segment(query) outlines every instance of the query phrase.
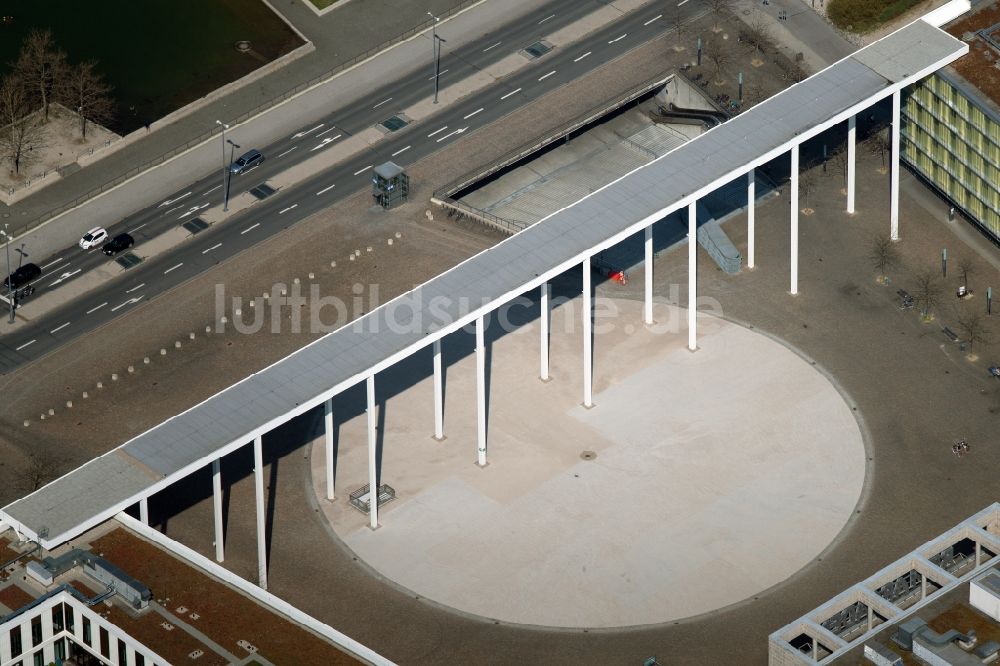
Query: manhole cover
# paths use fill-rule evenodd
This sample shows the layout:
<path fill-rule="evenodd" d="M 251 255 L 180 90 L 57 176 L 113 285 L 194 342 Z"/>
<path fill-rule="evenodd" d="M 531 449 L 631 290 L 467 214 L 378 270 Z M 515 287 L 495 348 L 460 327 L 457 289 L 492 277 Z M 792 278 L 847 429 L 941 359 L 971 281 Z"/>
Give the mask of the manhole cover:
<path fill-rule="evenodd" d="M 409 123 L 405 120 L 395 115 L 379 123 L 389 131 L 394 132 L 404 127 Z"/>
<path fill-rule="evenodd" d="M 581 459 L 589 461 L 596 459 L 597 455 L 595 451 L 583 451 L 580 455 Z"/>

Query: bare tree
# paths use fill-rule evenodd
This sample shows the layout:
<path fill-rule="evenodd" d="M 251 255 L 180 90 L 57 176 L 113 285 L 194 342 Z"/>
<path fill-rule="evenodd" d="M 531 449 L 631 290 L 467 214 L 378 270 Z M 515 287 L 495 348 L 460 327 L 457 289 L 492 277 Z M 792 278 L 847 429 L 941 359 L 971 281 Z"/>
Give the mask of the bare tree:
<path fill-rule="evenodd" d="M 42 110 L 45 123 L 49 118 L 49 108 L 55 86 L 66 71 L 66 55 L 57 49 L 50 31 L 32 30 L 25 39 L 22 45 L 19 57 L 14 66 L 14 70 L 31 93 L 33 100 Z"/>
<path fill-rule="evenodd" d="M 926 269 L 917 274 L 916 279 L 916 287 L 914 297 L 917 302 L 920 306 L 922 316 L 927 318 L 932 310 L 936 307 L 939 302 L 941 290 L 937 273 L 934 270 Z"/>
<path fill-rule="evenodd" d="M 709 9 L 713 16 L 713 32 L 720 32 L 720 20 L 726 13 L 730 12 L 734 4 L 734 0 L 708 0 Z"/>
<path fill-rule="evenodd" d="M 8 161 L 14 174 L 20 174 L 22 168 L 26 166 L 40 154 L 36 151 L 44 145 L 45 131 L 37 114 L 31 112 L 28 95 L 23 83 L 17 76 L 12 75 L 3 78 L 0 82 L 0 159 Z"/>
<path fill-rule="evenodd" d="M 37 453 L 30 453 L 27 457 L 26 465 L 20 478 L 20 485 L 22 489 L 29 493 L 37 490 L 55 478 L 59 470 L 59 468 L 55 460 L 47 456 Z"/>
<path fill-rule="evenodd" d="M 719 84 L 723 83 L 722 74 L 726 67 L 730 65 L 733 59 L 732 51 L 728 42 L 717 35 L 709 39 L 705 46 L 705 55 L 712 64 L 714 68 L 715 76 L 715 82 Z"/>
<path fill-rule="evenodd" d="M 959 262 L 959 272 L 962 277 L 962 285 L 968 287 L 969 281 L 969 275 L 973 274 L 976 270 L 974 261 L 969 257 L 963 257 Z"/>
<path fill-rule="evenodd" d="M 881 281 L 884 282 L 887 275 L 888 269 L 896 265 L 899 260 L 899 254 L 895 245 L 889 237 L 884 234 L 872 236 L 870 255 L 869 256 L 872 265 L 878 273 Z"/>
<path fill-rule="evenodd" d="M 688 26 L 686 25 L 684 13 L 680 6 L 676 6 L 671 9 L 670 20 L 670 24 L 675 33 L 676 45 L 678 51 L 685 48 L 685 42 L 689 32 Z"/>
<path fill-rule="evenodd" d="M 989 332 L 986 327 L 984 319 L 978 310 L 967 308 L 960 308 L 957 317 L 958 325 L 962 332 L 966 343 L 970 347 L 976 344 L 989 344 L 990 340 Z"/>
<path fill-rule="evenodd" d="M 848 173 L 848 163 L 847 152 L 843 145 L 835 148 L 833 152 L 828 156 L 829 172 L 842 177 L 845 187 Z"/>
<path fill-rule="evenodd" d="M 86 139 L 87 122 L 104 123 L 113 118 L 114 102 L 110 95 L 111 87 L 103 81 L 103 77 L 96 71 L 96 62 L 88 61 L 71 68 L 60 82 L 59 95 L 68 108 L 77 114 L 80 125 L 81 138 Z"/>
<path fill-rule="evenodd" d="M 771 42 L 770 27 L 762 12 L 758 9 L 754 8 L 745 33 L 747 42 L 755 54 L 763 56 L 766 48 Z"/>
<path fill-rule="evenodd" d="M 743 104 L 745 108 L 757 105 L 765 100 L 770 96 L 767 91 L 760 78 L 756 76 L 746 82 L 744 88 L 744 97 Z"/>
<path fill-rule="evenodd" d="M 872 132 L 872 133 L 866 141 L 868 147 L 871 154 L 880 156 L 882 164 L 882 168 L 885 169 L 885 162 L 886 154 L 891 148 L 891 144 L 888 135 L 888 128 L 881 128 Z"/>
<path fill-rule="evenodd" d="M 815 172 L 812 169 L 800 172 L 798 179 L 799 194 L 804 198 L 804 206 L 809 208 L 810 196 L 815 188 L 816 182 Z"/>

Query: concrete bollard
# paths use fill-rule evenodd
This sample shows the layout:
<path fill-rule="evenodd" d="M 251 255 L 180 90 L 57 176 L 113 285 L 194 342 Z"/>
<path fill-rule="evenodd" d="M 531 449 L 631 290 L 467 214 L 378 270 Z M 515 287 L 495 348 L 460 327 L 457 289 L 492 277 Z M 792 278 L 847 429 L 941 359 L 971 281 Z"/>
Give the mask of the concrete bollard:
<path fill-rule="evenodd" d="M 89 397 L 89 395 L 87 391 L 83 391 L 82 394 L 82 398 L 84 399 L 88 399 Z"/>
<path fill-rule="evenodd" d="M 355 248 L 354 253 L 356 256 L 360 256 L 361 255 L 361 251 L 360 249 L 356 249 Z"/>
<path fill-rule="evenodd" d="M 308 273 L 308 279 L 311 280 L 315 279 L 315 275 L 313 272 L 309 272 L 311 273 Z"/>
<path fill-rule="evenodd" d="M 401 238 L 401 233 L 397 231 L 395 234 L 394 234 L 397 239 Z"/>
<path fill-rule="evenodd" d="M 189 335 L 189 339 L 191 340 L 195 340 L 196 338 L 196 336 L 194 332 L 190 332 Z"/>
<path fill-rule="evenodd" d="M 98 381 L 96 385 L 97 389 L 102 389 L 103 387 L 103 383 L 104 382 Z"/>
<path fill-rule="evenodd" d="M 220 319 L 220 321 L 222 324 L 226 324 L 228 322 L 228 318 L 226 316 L 222 316 Z"/>
<path fill-rule="evenodd" d="M 112 373 L 111 378 L 112 381 L 117 381 L 118 379 L 118 374 L 116 373 Z"/>
<path fill-rule="evenodd" d="M 40 420 L 44 420 L 43 421 L 46 419 L 46 415 L 44 413 L 40 415 Z"/>
<path fill-rule="evenodd" d="M 167 354 L 167 350 L 165 348 L 161 348 L 160 350 L 160 354 L 161 356 L 165 356 Z"/>
<path fill-rule="evenodd" d="M 390 238 L 387 240 L 387 244 L 390 246 L 392 246 L 394 241 L 392 240 L 394 239 Z"/>
<path fill-rule="evenodd" d="M 331 268 L 335 268 L 336 266 L 336 261 L 331 261 L 330 266 Z"/>
<path fill-rule="evenodd" d="M 146 365 L 150 364 L 150 357 L 146 356 L 143 359 L 143 363 Z"/>
<path fill-rule="evenodd" d="M 370 253 L 370 252 L 374 251 L 373 250 L 372 246 L 367 246 L 366 251 Z"/>
<path fill-rule="evenodd" d="M 135 371 L 135 369 L 133 365 L 129 365 L 127 368 L 127 372 L 132 375 Z"/>
<path fill-rule="evenodd" d="M 26 419 L 23 422 L 23 426 L 25 427 L 29 427 L 30 423 L 30 421 Z"/>
<path fill-rule="evenodd" d="M 70 409 L 73 407 L 73 403 L 71 400 L 66 402 L 66 407 Z"/>
<path fill-rule="evenodd" d="M 54 409 L 50 408 L 48 411 L 48 415 L 50 416 L 54 416 L 55 412 L 54 413 Z"/>
<path fill-rule="evenodd" d="M 174 345 L 176 349 L 180 349 L 182 346 L 182 345 L 181 341 L 177 340 L 179 341 L 175 341 Z"/>
<path fill-rule="evenodd" d="M 210 334 L 212 330 L 211 327 L 212 326 L 206 326 L 205 329 L 206 334 Z"/>
<path fill-rule="evenodd" d="M 242 312 L 240 308 L 236 308 L 234 312 L 234 316 L 241 316 L 242 314 Z"/>
<path fill-rule="evenodd" d="M 293 279 L 293 284 L 300 284 L 300 279 L 297 277 Z"/>
<path fill-rule="evenodd" d="M 349 258 L 350 261 L 354 261 L 355 259 L 355 255 L 351 254 Z"/>

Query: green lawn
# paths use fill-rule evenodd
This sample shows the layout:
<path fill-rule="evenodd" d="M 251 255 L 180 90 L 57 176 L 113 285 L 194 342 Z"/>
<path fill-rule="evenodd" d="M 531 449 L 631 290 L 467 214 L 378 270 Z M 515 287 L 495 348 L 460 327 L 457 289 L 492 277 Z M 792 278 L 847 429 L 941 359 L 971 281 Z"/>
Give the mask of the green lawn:
<path fill-rule="evenodd" d="M 894 19 L 922 1 L 923 0 L 830 0 L 827 11 L 827 15 L 836 26 L 842 29 L 857 33 L 864 33 Z"/>

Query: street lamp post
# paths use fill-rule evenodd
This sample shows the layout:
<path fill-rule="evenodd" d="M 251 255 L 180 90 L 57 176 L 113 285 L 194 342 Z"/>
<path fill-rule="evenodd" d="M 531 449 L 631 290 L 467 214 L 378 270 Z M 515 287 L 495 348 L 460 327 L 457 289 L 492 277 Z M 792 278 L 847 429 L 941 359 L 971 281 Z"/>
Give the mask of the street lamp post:
<path fill-rule="evenodd" d="M 3 233 L 5 240 L 6 257 L 8 274 L 8 296 L 10 309 L 9 310 L 9 323 L 13 324 L 15 320 L 14 288 L 13 281 L 11 276 L 9 247 L 10 237 L 8 231 L 8 224 L 5 223 Z"/>
<path fill-rule="evenodd" d="M 435 21 L 432 25 L 432 30 L 434 69 L 434 94 L 433 103 L 438 104 L 439 81 L 440 71 L 440 43 L 447 41 L 436 34 L 436 25 L 441 19 L 428 11 L 427 14 Z"/>
<path fill-rule="evenodd" d="M 224 212 L 227 212 L 228 208 L 228 170 L 225 159 L 225 147 L 226 143 L 225 136 L 225 131 L 229 128 L 228 124 L 223 123 L 219 120 L 216 120 L 216 124 L 222 127 L 221 159 L 222 161 L 223 175 L 224 203 Z"/>
<path fill-rule="evenodd" d="M 228 210 L 229 193 L 231 180 L 231 167 L 233 162 L 235 149 L 239 149 L 240 145 L 235 143 L 231 140 L 225 140 L 231 147 L 229 166 L 226 170 L 225 190 L 224 207 L 224 213 Z"/>

